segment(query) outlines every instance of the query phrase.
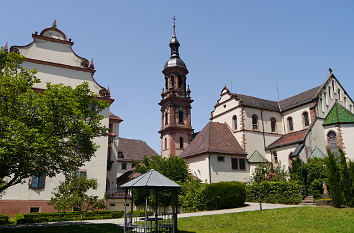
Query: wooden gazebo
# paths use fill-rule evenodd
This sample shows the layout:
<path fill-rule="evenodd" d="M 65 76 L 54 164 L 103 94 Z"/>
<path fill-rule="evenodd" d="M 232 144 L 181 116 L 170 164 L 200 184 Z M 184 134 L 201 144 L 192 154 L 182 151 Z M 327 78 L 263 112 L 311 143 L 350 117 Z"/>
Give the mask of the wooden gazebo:
<path fill-rule="evenodd" d="M 125 188 L 125 215 L 124 232 L 170 232 L 177 233 L 177 193 L 181 186 L 164 176 L 152 168 L 150 171 L 120 186 L 120 188 Z M 159 211 L 157 198 L 160 193 L 167 190 L 172 190 L 173 192 L 174 199 L 169 207 L 166 211 Z M 139 190 L 144 194 L 145 200 L 144 214 L 138 214 L 134 213 L 134 190 Z M 127 195 L 130 194 L 131 203 L 130 204 L 130 213 L 127 209 Z M 152 192 L 155 198 L 153 207 L 149 201 L 149 197 Z"/>

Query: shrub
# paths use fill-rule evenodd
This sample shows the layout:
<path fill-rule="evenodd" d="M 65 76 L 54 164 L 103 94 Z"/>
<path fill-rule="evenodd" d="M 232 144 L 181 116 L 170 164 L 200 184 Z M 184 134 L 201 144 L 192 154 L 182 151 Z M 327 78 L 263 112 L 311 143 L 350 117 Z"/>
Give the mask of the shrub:
<path fill-rule="evenodd" d="M 322 197 L 323 191 L 323 181 L 326 181 L 323 179 L 316 179 L 312 181 L 309 188 L 309 193 L 313 193 L 312 194 L 316 200 L 317 199 L 318 199 Z"/>
<path fill-rule="evenodd" d="M 322 183 L 321 186 L 321 190 L 318 186 L 319 182 L 314 180 L 326 180 L 327 178 L 325 162 L 325 159 L 317 158 L 310 158 L 307 163 L 303 163 L 299 157 L 292 161 L 292 166 L 293 167 L 289 168 L 290 176 L 291 180 L 299 182 L 305 187 L 305 195 L 312 194 L 316 198 L 320 198 L 322 193 Z M 311 188 L 314 186 L 315 189 Z"/>
<path fill-rule="evenodd" d="M 206 184 L 200 195 L 204 195 L 205 197 L 204 203 L 205 203 L 204 209 L 209 210 L 233 208 L 242 206 L 245 202 L 246 194 L 245 184 L 235 181 L 230 182 L 222 182 L 218 183 Z"/>
<path fill-rule="evenodd" d="M 0 215 L 0 225 L 3 225 L 9 223 L 9 219 L 8 215 Z"/>
<path fill-rule="evenodd" d="M 191 179 L 190 179 L 183 183 L 181 184 L 182 188 L 181 194 L 179 196 L 179 203 L 181 203 L 182 208 L 187 211 L 194 211 L 201 210 L 205 209 L 205 194 L 204 190 L 206 186 L 206 185 L 201 184 L 199 180 Z"/>
<path fill-rule="evenodd" d="M 278 182 L 266 181 L 260 182 L 260 186 L 262 201 L 268 203 L 292 204 L 296 204 L 300 203 L 304 195 L 304 186 L 297 182 L 291 181 L 282 181 Z M 259 184 L 253 184 L 246 187 L 247 193 L 247 201 L 254 202 L 259 202 Z"/>
<path fill-rule="evenodd" d="M 124 212 L 122 211 L 91 211 L 82 213 L 78 212 L 68 212 L 64 214 L 65 213 L 40 213 L 20 214 L 16 214 L 15 217 L 17 224 L 35 223 L 48 222 L 72 221 L 79 220 L 107 219 L 118 218 L 120 218 L 124 216 Z"/>

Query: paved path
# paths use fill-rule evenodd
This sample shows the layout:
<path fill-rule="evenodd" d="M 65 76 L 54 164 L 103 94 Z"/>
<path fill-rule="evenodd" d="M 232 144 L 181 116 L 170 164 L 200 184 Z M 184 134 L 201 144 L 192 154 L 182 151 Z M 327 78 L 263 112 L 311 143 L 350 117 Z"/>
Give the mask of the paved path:
<path fill-rule="evenodd" d="M 44 223 L 34 224 L 11 225 L 7 226 L 0 226 L 0 229 L 9 227 L 10 228 L 15 227 L 15 228 L 19 227 L 38 226 L 57 226 L 77 224 L 99 224 L 108 223 L 115 224 L 120 226 L 124 226 L 124 219 L 122 218 L 120 219 L 112 219 L 90 220 L 75 221 L 67 222 Z M 246 202 L 247 206 L 239 208 L 209 211 L 205 211 L 189 213 L 178 214 L 178 218 L 191 217 L 198 216 L 213 215 L 229 213 L 233 213 L 259 210 L 259 203 L 247 203 Z M 293 205 L 275 204 L 271 204 L 263 203 L 262 205 L 263 209 L 274 209 L 278 208 L 299 207 L 303 207 L 303 205 Z"/>

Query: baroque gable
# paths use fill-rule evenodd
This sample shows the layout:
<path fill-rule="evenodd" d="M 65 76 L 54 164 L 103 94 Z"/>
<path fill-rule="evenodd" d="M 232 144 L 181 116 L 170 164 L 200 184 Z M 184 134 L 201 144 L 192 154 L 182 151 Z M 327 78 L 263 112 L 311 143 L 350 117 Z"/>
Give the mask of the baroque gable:
<path fill-rule="evenodd" d="M 53 84 L 61 83 L 74 87 L 84 82 L 88 82 L 91 90 L 102 97 L 110 99 L 110 94 L 108 90 L 96 82 L 93 76 L 95 72 L 93 61 L 91 59 L 91 65 L 87 59 L 79 56 L 73 51 L 72 47 L 74 43 L 60 30 L 56 26 L 56 22 L 54 22 L 52 27 L 43 29 L 40 33 L 36 32 L 32 35 L 33 41 L 27 45 L 23 46 L 12 46 L 9 51 L 19 53 L 25 57 L 23 67 L 30 70 L 37 69 L 37 76 L 42 82 L 33 86 L 38 89 L 45 89 L 47 81 Z"/>

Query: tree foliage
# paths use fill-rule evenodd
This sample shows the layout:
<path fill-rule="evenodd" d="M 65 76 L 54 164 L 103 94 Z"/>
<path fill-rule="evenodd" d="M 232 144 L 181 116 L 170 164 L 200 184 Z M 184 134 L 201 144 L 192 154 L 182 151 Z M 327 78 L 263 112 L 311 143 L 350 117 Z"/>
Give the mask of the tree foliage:
<path fill-rule="evenodd" d="M 97 196 L 92 195 L 88 195 L 87 192 L 90 189 L 96 190 L 98 186 L 96 179 L 87 179 L 85 175 L 71 175 L 67 176 L 65 181 L 60 183 L 58 187 L 56 187 L 50 202 L 48 203 L 55 206 L 53 207 L 60 212 L 64 213 L 68 210 L 74 210 L 79 212 L 93 210 L 101 209 L 105 209 L 104 200 L 99 200 Z"/>
<path fill-rule="evenodd" d="M 99 114 L 108 104 L 97 99 L 95 94 L 88 88 L 88 83 L 84 83 L 74 88 L 62 85 L 54 85 L 47 83 L 46 90 L 39 92 L 33 91 L 33 84 L 41 82 L 35 76 L 36 71 L 28 71 L 21 67 L 23 56 L 15 53 L 7 53 L 1 48 L 0 55 L 0 193 L 13 185 L 23 182 L 27 178 L 33 175 L 44 175 L 52 177 L 61 172 L 66 174 L 75 170 L 91 159 L 98 147 L 93 141 L 93 138 L 105 135 L 109 130 L 99 123 L 103 117 Z"/>
<path fill-rule="evenodd" d="M 328 183 L 330 187 L 330 193 L 334 206 L 338 208 L 342 205 L 343 201 L 343 194 L 340 170 L 337 163 L 337 159 L 334 154 L 330 149 L 331 148 L 327 148 L 328 160 L 327 164 L 328 174 Z"/>
<path fill-rule="evenodd" d="M 262 181 L 271 181 L 275 182 L 282 181 L 286 181 L 288 177 L 288 173 L 283 166 L 279 163 L 276 165 L 271 164 L 273 163 L 268 163 L 266 164 L 262 164 L 256 167 L 255 171 L 251 174 L 250 179 L 248 183 L 252 184 L 255 183 Z"/>
<path fill-rule="evenodd" d="M 184 159 L 176 156 L 170 156 L 166 158 L 163 158 L 159 156 L 155 156 L 149 157 L 145 156 L 141 163 L 133 162 L 136 172 L 145 173 L 152 169 L 154 169 L 163 175 L 179 184 L 185 183 L 188 179 L 191 179 L 189 172 L 188 166 Z M 148 190 L 134 190 L 134 201 L 136 205 L 140 206 L 145 205 L 145 200 L 146 196 L 149 196 L 149 203 L 154 206 L 156 202 L 162 206 L 169 206 L 175 203 L 176 200 L 175 195 L 176 195 L 175 191 L 167 190 L 159 190 L 159 192 Z"/>
<path fill-rule="evenodd" d="M 141 173 L 145 173 L 149 171 L 150 169 L 154 169 L 163 175 L 172 180 L 176 182 L 184 182 L 188 179 L 190 175 L 189 173 L 188 166 L 184 159 L 177 156 L 170 156 L 166 158 L 164 158 L 160 156 L 153 156 L 149 158 L 149 157 L 145 156 L 142 162 L 138 163 L 134 162 L 134 166 L 136 167 L 136 171 Z"/>
<path fill-rule="evenodd" d="M 325 159 L 317 158 L 310 158 L 306 164 L 298 157 L 294 160 L 293 160 L 291 168 L 289 168 L 290 178 L 291 180 L 300 182 L 304 186 L 305 190 L 305 195 L 312 194 L 316 198 L 320 198 L 323 192 L 322 188 L 323 186 L 323 181 L 327 181 L 327 171 Z"/>

